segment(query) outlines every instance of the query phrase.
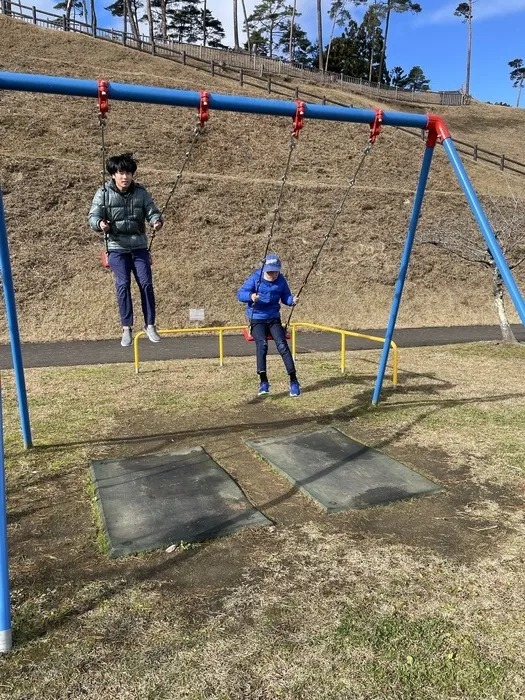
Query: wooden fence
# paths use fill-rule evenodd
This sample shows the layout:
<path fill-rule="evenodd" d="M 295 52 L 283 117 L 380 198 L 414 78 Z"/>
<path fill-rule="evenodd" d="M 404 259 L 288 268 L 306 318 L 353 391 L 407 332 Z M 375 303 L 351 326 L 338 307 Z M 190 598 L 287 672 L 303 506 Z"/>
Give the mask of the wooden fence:
<path fill-rule="evenodd" d="M 66 16 L 41 11 L 34 6 L 29 7 L 4 0 L 0 0 L 0 8 L 3 13 L 39 26 L 67 31 L 79 32 L 104 40 L 122 44 L 130 48 L 175 61 L 190 67 L 237 82 L 242 87 L 246 85 L 264 91 L 270 95 L 275 95 L 289 99 L 299 99 L 352 108 L 352 104 L 332 100 L 323 95 L 315 94 L 289 84 L 291 80 L 290 73 L 280 69 L 277 73 L 269 71 L 276 61 L 245 55 L 241 58 L 247 62 L 246 66 L 234 65 L 230 60 L 239 60 L 239 53 L 188 44 L 155 42 L 153 46 L 147 37 L 142 36 L 138 40 L 117 30 L 95 27 L 73 19 L 67 22 Z M 501 154 L 497 154 L 482 148 L 478 145 L 454 139 L 458 152 L 470 157 L 475 161 L 480 161 L 494 166 L 503 171 L 509 171 L 525 177 L 525 164 Z M 302 81 L 310 81 L 313 87 L 334 86 L 333 82 L 319 83 L 311 78 L 316 72 L 298 68 Z M 402 131 L 421 140 L 422 136 L 421 130 L 398 127 Z M 221 61 L 214 58 L 218 50 Z M 352 89 L 360 82 L 352 83 Z M 419 96 L 426 93 L 417 93 L 419 101 Z M 293 67 L 287 65 L 287 71 Z M 442 93 L 431 93 L 436 96 Z"/>

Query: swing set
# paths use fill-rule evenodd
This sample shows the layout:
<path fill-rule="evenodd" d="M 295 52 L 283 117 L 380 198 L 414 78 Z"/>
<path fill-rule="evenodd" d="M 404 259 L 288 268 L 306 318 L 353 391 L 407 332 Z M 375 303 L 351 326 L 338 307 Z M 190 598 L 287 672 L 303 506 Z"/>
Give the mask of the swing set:
<path fill-rule="evenodd" d="M 199 109 L 199 130 L 187 152 L 172 189 L 170 197 L 175 190 L 210 110 L 288 117 L 294 118 L 294 132 L 303 118 L 367 124 L 371 126 L 371 133 L 357 170 L 350 179 L 341 202 L 335 211 L 329 227 L 299 291 L 303 291 L 341 212 L 347 196 L 382 126 L 405 127 L 427 131 L 427 138 L 396 282 L 372 399 L 374 406 L 379 402 L 388 359 L 429 173 L 436 144 L 441 144 L 457 177 L 461 188 L 521 321 L 525 326 L 525 302 L 486 215 L 460 158 L 445 122 L 438 115 L 395 112 L 315 104 L 296 103 L 287 101 L 137 85 L 51 76 L 8 72 L 0 72 L 0 90 L 7 90 L 98 98 L 102 136 L 105 128 L 105 119 L 110 99 Z M 32 445 L 20 341 L 5 219 L 0 195 L 0 255 L 4 292 L 23 438 L 26 447 Z M 297 138 L 293 139 L 288 156 L 290 162 Z M 289 166 L 288 162 L 285 174 L 287 178 Z"/>
<path fill-rule="evenodd" d="M 374 121 L 370 126 L 370 133 L 355 171 L 350 175 L 340 203 L 335 209 L 329 226 L 299 288 L 295 303 L 292 307 L 283 328 L 287 341 L 291 338 L 289 328 L 298 299 L 306 288 L 308 281 L 318 262 L 322 252 L 335 227 L 338 217 L 342 212 L 347 199 L 367 158 L 381 131 L 383 120 L 383 110 L 376 108 Z M 292 164 L 293 154 L 297 146 L 300 132 L 304 126 L 306 107 L 305 101 L 295 100 L 296 110 L 293 118 L 285 167 L 280 180 L 280 184 L 271 222 L 264 249 L 259 276 L 254 294 L 258 293 L 264 275 L 264 262 L 269 251 L 279 219 L 285 190 Z M 161 217 L 169 204 L 183 176 L 184 171 L 190 159 L 195 145 L 204 132 L 206 123 L 209 119 L 209 106 L 210 96 L 208 92 L 200 91 L 200 100 L 198 110 L 198 121 L 193 130 L 193 137 L 184 156 L 164 205 L 161 209 Z M 98 120 L 101 138 L 101 152 L 102 156 L 101 183 L 103 194 L 103 203 L 104 217 L 107 221 L 105 166 L 107 157 L 105 138 L 105 130 L 107 126 L 107 113 L 109 109 L 108 84 L 107 80 L 98 80 Z M 109 268 L 108 230 L 104 234 L 105 249 L 101 254 L 100 259 L 104 268 Z M 253 342 L 252 329 L 252 318 L 248 328 L 243 328 L 243 335 L 247 341 Z M 155 234 L 153 229 L 148 246 L 150 256 Z M 272 336 L 268 335 L 266 340 L 273 340 Z M 252 317 L 254 311 L 252 306 Z"/>

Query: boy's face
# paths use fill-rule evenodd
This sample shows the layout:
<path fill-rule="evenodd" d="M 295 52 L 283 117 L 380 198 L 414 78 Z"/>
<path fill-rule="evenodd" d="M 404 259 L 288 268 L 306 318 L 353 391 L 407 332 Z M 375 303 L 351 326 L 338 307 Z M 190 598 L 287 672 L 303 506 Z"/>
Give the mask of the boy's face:
<path fill-rule="evenodd" d="M 267 280 L 271 281 L 275 281 L 279 275 L 279 271 L 265 271 L 264 274 Z"/>
<path fill-rule="evenodd" d="M 114 180 L 117 187 L 120 191 L 126 191 L 129 187 L 133 180 L 134 175 L 130 172 L 124 171 L 117 171 L 112 177 Z"/>

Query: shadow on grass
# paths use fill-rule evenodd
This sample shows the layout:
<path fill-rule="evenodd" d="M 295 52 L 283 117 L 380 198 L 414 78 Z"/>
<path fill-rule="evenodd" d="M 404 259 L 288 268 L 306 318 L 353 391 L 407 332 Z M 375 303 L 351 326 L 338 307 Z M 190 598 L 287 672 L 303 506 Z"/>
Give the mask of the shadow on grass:
<path fill-rule="evenodd" d="M 444 399 L 431 398 L 419 401 L 400 402 L 393 404 L 384 404 L 378 409 L 371 409 L 368 402 L 368 391 L 356 397 L 355 403 L 336 412 L 313 416 L 302 416 L 285 420 L 239 425 L 238 424 L 202 429 L 177 431 L 107 439 L 47 445 L 35 448 L 43 452 L 52 449 L 70 449 L 77 446 L 102 444 L 107 445 L 122 445 L 139 442 L 167 440 L 172 448 L 173 438 L 190 437 L 200 438 L 229 432 L 235 434 L 254 428 L 265 432 L 301 426 L 329 425 L 337 421 L 346 420 L 360 416 L 371 410 L 389 411 L 404 407 L 417 407 L 426 409 L 410 421 L 402 425 L 391 435 L 371 443 L 370 447 L 380 450 L 394 443 L 408 433 L 417 425 L 432 415 L 444 410 L 458 406 L 490 401 L 494 402 L 524 397 L 524 393 L 503 394 L 491 397 L 482 396 L 463 399 Z M 103 581 L 102 589 L 77 604 L 68 604 L 37 620 L 15 621 L 15 643 L 22 644 L 39 639 L 60 628 L 70 620 L 77 618 L 144 582 L 157 579 L 166 573 L 177 569 L 215 541 L 203 539 L 197 546 L 182 550 L 160 562 L 148 563 L 149 554 L 141 555 L 139 560 L 132 556 L 121 559 L 113 565 L 97 569 L 96 575 L 87 579 L 98 582 Z M 298 492 L 299 487 L 314 479 L 306 479 L 303 483 L 292 486 L 275 498 L 255 506 L 263 512 L 285 502 Z M 122 568 L 118 565 L 124 562 L 139 562 L 135 568 L 126 570 L 126 580 L 122 579 Z M 323 471 L 323 475 L 337 469 L 339 465 L 335 464 Z M 82 585 L 86 585 L 86 579 L 82 579 Z M 156 551 L 151 557 L 159 555 Z"/>

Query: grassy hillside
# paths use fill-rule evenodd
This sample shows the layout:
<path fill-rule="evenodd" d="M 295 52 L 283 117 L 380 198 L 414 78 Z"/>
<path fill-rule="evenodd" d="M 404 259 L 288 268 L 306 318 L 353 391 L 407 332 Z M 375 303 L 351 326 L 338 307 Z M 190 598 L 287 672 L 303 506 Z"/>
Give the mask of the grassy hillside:
<path fill-rule="evenodd" d="M 112 337 L 119 331 L 111 277 L 98 263 L 100 243 L 87 227 L 87 211 L 99 182 L 100 158 L 96 100 L 7 92 L 0 93 L 1 113 L 0 179 L 4 194 L 22 334 L 25 340 Z M 212 114 L 207 132 L 185 174 L 182 185 L 166 212 L 166 225 L 154 244 L 154 273 L 159 307 L 158 322 L 163 327 L 186 325 L 189 307 L 205 306 L 208 323 L 239 323 L 245 316 L 233 293 L 261 257 L 288 148 L 289 121 L 277 118 L 222 113 Z M 395 129 L 386 129 L 374 149 L 306 291 L 296 318 L 351 327 L 382 326 L 386 321 L 424 144 Z M 369 133 L 367 126 L 309 122 L 301 135 L 272 248 L 283 257 L 292 287 L 298 288 L 320 243 Z M 1 69 L 85 78 L 262 96 L 260 92 L 174 63 L 86 37 L 41 29 L 1 16 Z M 415 249 L 399 321 L 404 326 L 495 322 L 490 302 L 490 279 L 485 272 L 442 252 L 422 246 Z M 196 123 L 193 110 L 112 102 L 106 139 L 111 152 L 133 150 L 140 163 L 138 179 L 147 185 L 160 207 L 164 204 Z M 522 111 L 476 104 L 468 108 L 443 111 L 456 137 L 479 142 L 480 146 L 525 160 L 525 146 L 512 138 L 525 123 Z M 437 149 L 422 219 L 422 229 L 465 216 L 465 202 L 444 155 Z M 468 167 L 477 190 L 507 196 L 520 192 L 524 181 L 501 175 L 496 169 L 471 163 Z M 351 96 L 354 105 L 372 105 L 365 98 Z M 331 91 L 333 99 L 349 99 L 349 95 Z"/>

